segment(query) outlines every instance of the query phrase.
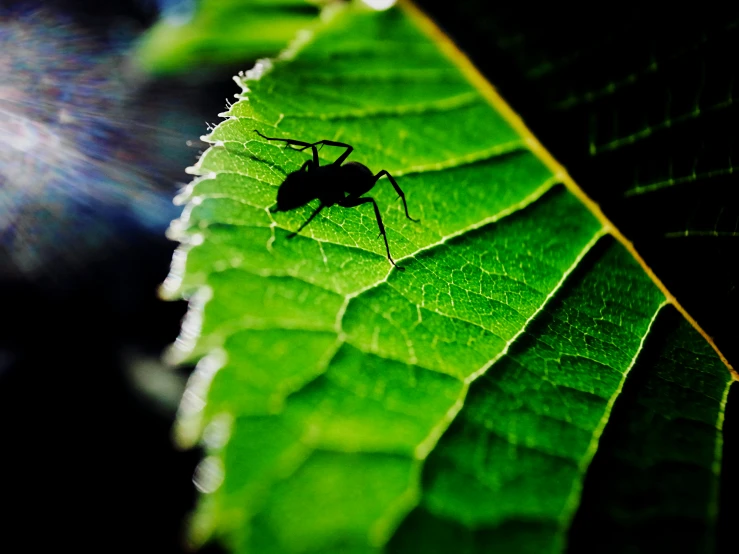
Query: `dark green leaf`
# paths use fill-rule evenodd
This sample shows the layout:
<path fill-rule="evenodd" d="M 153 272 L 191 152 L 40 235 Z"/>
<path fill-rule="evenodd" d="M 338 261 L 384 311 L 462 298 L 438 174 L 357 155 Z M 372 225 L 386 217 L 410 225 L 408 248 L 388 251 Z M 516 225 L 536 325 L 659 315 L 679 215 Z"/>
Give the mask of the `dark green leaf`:
<path fill-rule="evenodd" d="M 191 71 L 201 72 L 215 65 L 227 65 L 277 54 L 299 33 L 317 22 L 318 9 L 304 0 L 201 0 L 193 16 L 183 21 L 175 17 L 165 17 L 148 30 L 138 45 L 135 58 L 142 68 L 148 72 L 161 75 L 180 74 Z"/>

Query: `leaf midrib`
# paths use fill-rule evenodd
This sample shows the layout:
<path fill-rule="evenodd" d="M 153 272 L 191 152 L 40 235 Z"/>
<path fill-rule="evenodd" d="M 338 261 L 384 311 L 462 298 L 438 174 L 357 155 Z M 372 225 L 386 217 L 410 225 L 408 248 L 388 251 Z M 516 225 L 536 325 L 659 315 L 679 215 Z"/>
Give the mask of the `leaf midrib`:
<path fill-rule="evenodd" d="M 464 384 L 457 398 L 449 409 L 416 447 L 411 457 L 413 461 L 412 472 L 412 484 L 372 525 L 369 532 L 371 543 L 378 547 L 385 544 L 404 516 L 419 503 L 421 496 L 420 476 L 424 462 L 448 427 L 452 423 L 463 406 L 471 384 L 507 354 L 510 348 L 554 298 L 588 253 L 605 234 L 605 230 L 601 228 L 594 234 L 546 297 L 542 301 L 537 309 L 524 323 L 516 334 L 508 340 L 499 353 L 466 378 L 459 380 Z M 322 377 L 344 344 L 348 344 L 361 351 L 366 351 L 362 348 L 347 341 L 347 335 L 339 328 L 350 299 L 357 297 L 385 281 L 381 281 L 357 293 L 345 295 L 346 300 L 337 314 L 337 341 L 320 370 L 312 379 L 291 392 L 297 392 L 312 382 Z M 315 451 L 344 452 L 333 449 L 319 448 L 301 438 L 300 442 L 310 452 L 303 452 L 301 456 L 304 463 Z M 303 463 L 297 463 L 290 471 L 273 480 L 270 486 L 289 478 Z M 389 454 L 408 457 L 407 454 L 395 452 L 351 450 L 355 454 Z M 429 371 L 437 371 L 415 363 L 416 366 Z M 635 361 L 643 345 L 643 336 L 639 350 L 634 357 Z M 578 487 L 578 483 L 574 483 L 573 488 Z"/>

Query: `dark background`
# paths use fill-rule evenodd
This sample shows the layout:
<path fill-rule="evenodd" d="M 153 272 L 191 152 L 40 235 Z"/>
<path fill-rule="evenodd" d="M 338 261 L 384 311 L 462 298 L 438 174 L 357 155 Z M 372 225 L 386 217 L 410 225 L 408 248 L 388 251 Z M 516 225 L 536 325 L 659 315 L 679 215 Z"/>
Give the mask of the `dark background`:
<path fill-rule="evenodd" d="M 737 274 L 733 266 L 739 256 L 737 176 L 728 171 L 737 148 L 737 108 L 732 97 L 739 70 L 738 12 L 700 3 L 683 12 L 603 6 L 586 13 L 514 2 L 504 9 L 476 0 L 439 1 L 418 1 L 471 58 L 560 162 L 634 244 L 665 284 L 722 348 L 735 366 L 739 365 Z M 0 414 L 3 424 L 2 474 L 7 478 L 2 503 L 12 511 L 0 541 L 36 547 L 65 545 L 80 551 L 180 552 L 183 520 L 196 499 L 191 477 L 201 454 L 197 451 L 179 452 L 171 445 L 170 428 L 174 413 L 140 392 L 130 378 L 130 354 L 154 360 L 176 338 L 185 303 L 159 301 L 155 291 L 167 274 L 174 245 L 160 234 L 130 222 L 120 225 L 116 239 L 81 269 L 56 273 L 53 266 L 45 277 L 9 273 L 0 283 L 3 305 L 0 327 Z M 197 84 L 175 79 L 149 83 L 136 94 L 139 105 L 157 107 L 168 91 L 176 89 L 181 102 L 174 110 L 193 124 L 169 128 L 170 156 L 154 173 L 161 194 L 172 196 L 188 178 L 181 170 L 194 161 L 199 150 L 184 143 L 202 133 L 236 91 L 231 75 L 252 65 L 247 61 Z M 131 40 L 157 18 L 156 2 L 60 0 L 43 4 L 58 8 L 105 44 L 115 28 L 126 27 Z M 719 536 L 722 552 L 731 552 L 730 532 L 739 512 L 731 505 L 739 484 L 731 469 L 737 465 L 737 389 L 733 389 L 727 413 Z M 625 195 L 633 187 L 672 180 L 675 184 L 650 193 Z M 700 233 L 695 238 L 674 236 L 687 230 Z M 190 368 L 181 368 L 179 376 L 185 378 Z"/>
<path fill-rule="evenodd" d="M 71 186 L 65 206 L 66 227 L 75 229 L 68 244 L 57 240 L 43 270 L 30 273 L 14 268 L 6 250 L 8 236 L 0 243 L 0 292 L 2 307 L 0 322 L 0 419 L 2 423 L 0 473 L 4 476 L 0 502 L 3 509 L 0 551 L 13 552 L 69 550 L 75 552 L 184 552 L 183 533 L 186 515 L 193 507 L 196 493 L 191 478 L 202 453 L 197 450 L 179 451 L 172 445 L 171 430 L 175 406 L 161 403 L 141 389 L 132 371 L 136 364 L 149 364 L 154 372 L 173 375 L 172 383 L 184 382 L 192 367 L 160 371 L 157 367 L 161 353 L 176 338 L 187 303 L 160 301 L 156 290 L 167 275 L 175 244 L 164 237 L 165 220 L 151 226 L 75 197 Z M 123 106 L 130 121 L 111 121 L 110 134 L 99 140 L 122 143 L 114 154 L 132 166 L 144 166 L 150 178 L 148 185 L 170 204 L 179 187 L 190 180 L 183 168 L 194 163 L 202 146 L 197 139 L 238 90 L 231 78 L 239 68 L 227 68 L 206 80 L 171 78 L 138 83 Z M 103 55 L 126 51 L 141 32 L 158 18 L 158 7 L 155 1 L 48 0 L 43 2 L 0 2 L 0 25 L 38 10 L 60 16 L 49 23 L 72 26 Z M 82 253 L 84 263 L 79 263 L 80 242 L 93 235 L 103 235 L 102 243 Z M 59 83 L 60 95 L 76 86 L 72 83 Z M 23 52 L 0 52 L 20 59 Z M 108 71 L 120 71 L 115 64 Z"/>
<path fill-rule="evenodd" d="M 491 81 L 541 141 L 624 234 L 677 299 L 716 342 L 735 367 L 739 365 L 739 297 L 737 263 L 739 259 L 739 174 L 733 172 L 733 165 L 739 162 L 738 103 L 739 6 L 735 3 L 701 3 L 685 10 L 632 4 L 595 5 L 590 11 L 574 10 L 554 3 L 534 8 L 522 1 L 492 10 L 487 1 L 459 0 L 449 4 L 423 0 L 419 2 Z M 635 195 L 632 188 L 663 183 L 665 187 Z M 696 236 L 677 236 L 688 231 Z"/>

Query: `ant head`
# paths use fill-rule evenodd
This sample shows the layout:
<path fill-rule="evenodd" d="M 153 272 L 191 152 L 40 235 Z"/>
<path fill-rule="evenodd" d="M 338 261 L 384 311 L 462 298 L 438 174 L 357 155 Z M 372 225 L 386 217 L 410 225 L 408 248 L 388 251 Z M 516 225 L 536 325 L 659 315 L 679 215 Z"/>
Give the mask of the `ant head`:
<path fill-rule="evenodd" d="M 280 185 L 277 195 L 277 211 L 288 211 L 305 205 L 316 197 L 314 189 L 311 185 L 311 175 L 307 172 L 303 170 L 299 170 L 288 175 L 284 182 Z"/>

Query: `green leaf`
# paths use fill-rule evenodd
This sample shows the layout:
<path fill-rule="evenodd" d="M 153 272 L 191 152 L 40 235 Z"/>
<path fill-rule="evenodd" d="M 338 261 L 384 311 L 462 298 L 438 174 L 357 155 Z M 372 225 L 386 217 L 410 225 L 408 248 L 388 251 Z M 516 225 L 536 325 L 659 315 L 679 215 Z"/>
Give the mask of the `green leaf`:
<path fill-rule="evenodd" d="M 144 36 L 138 44 L 135 59 L 146 72 L 162 75 L 179 74 L 196 69 L 200 72 L 209 66 L 232 64 L 275 54 L 285 47 L 299 32 L 309 27 L 317 20 L 318 9 L 304 0 L 200 0 L 195 14 L 189 19 L 182 21 L 173 17 L 160 19 Z"/>
<path fill-rule="evenodd" d="M 570 549 L 576 552 L 592 552 L 588 534 L 597 534 L 602 540 L 600 551 L 613 553 L 630 551 L 715 552 L 715 522 L 718 503 L 717 477 L 720 469 L 722 443 L 720 433 L 729 388 L 726 377 L 726 369 L 706 342 L 673 308 L 661 313 L 644 351 L 613 412 L 613 421 L 606 430 L 587 477 L 581 507 L 572 528 Z"/>
<path fill-rule="evenodd" d="M 199 176 L 178 198 L 189 203 L 170 231 L 182 242 L 163 290 L 168 296 L 191 296 L 191 308 L 174 350 L 179 358 L 201 359 L 183 400 L 176 433 L 185 446 L 202 438 L 208 451 L 195 479 L 204 493 L 191 527 L 195 543 L 217 537 L 234 552 L 373 552 L 387 547 L 398 552 L 561 551 L 581 495 L 584 478 L 626 378 L 639 359 L 654 322 L 667 300 L 628 251 L 607 235 L 603 225 L 536 155 L 536 145 L 503 117 L 444 52 L 447 47 L 424 34 L 425 22 L 401 9 L 378 13 L 349 8 L 337 12 L 298 50 L 243 77 L 244 96 L 209 137 L 212 146 L 191 171 Z M 269 213 L 279 183 L 306 160 L 308 155 L 259 138 L 253 131 L 307 141 L 326 139 L 349 142 L 356 148 L 351 158 L 395 175 L 419 224 L 407 220 L 390 184 L 383 178 L 371 192 L 379 205 L 399 271 L 389 264 L 371 207 L 327 209 L 293 240 L 286 239 L 315 210 L 316 203 L 291 212 Z M 704 355 L 724 371 L 715 377 L 726 385 L 731 377 L 711 350 Z M 717 444 L 716 426 L 689 431 Z M 326 146 L 319 153 L 324 164 L 340 153 Z M 712 406 L 722 414 L 721 397 Z"/>

